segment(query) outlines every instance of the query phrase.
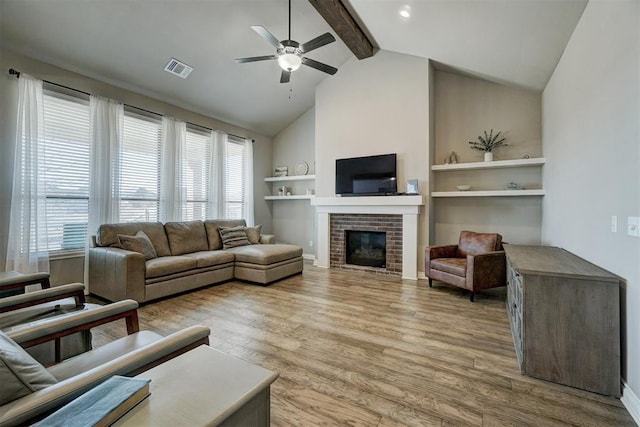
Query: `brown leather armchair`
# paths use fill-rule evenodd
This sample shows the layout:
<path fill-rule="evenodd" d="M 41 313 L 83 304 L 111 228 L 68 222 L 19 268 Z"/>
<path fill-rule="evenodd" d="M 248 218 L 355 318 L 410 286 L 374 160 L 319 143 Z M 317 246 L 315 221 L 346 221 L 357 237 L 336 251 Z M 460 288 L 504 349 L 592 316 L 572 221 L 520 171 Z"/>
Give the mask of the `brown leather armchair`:
<path fill-rule="evenodd" d="M 470 290 L 470 302 L 474 301 L 475 292 L 482 290 L 506 285 L 506 260 L 502 245 L 502 235 L 495 233 L 477 233 L 470 231 L 461 231 L 458 245 L 432 246 L 427 247 L 425 251 L 425 274 L 429 280 L 429 286 L 432 287 L 433 279 L 466 289 Z"/>

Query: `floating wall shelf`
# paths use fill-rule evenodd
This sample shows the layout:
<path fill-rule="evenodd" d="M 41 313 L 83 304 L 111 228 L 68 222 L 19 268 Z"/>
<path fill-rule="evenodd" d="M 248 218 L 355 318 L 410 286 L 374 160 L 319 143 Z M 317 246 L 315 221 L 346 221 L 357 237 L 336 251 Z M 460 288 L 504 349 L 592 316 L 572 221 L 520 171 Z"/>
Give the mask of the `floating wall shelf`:
<path fill-rule="evenodd" d="M 434 192 L 430 193 L 432 197 L 492 197 L 517 196 L 544 196 L 546 192 L 542 189 L 534 189 L 528 190 L 497 190 L 475 191 L 454 191 Z"/>
<path fill-rule="evenodd" d="M 313 198 L 315 196 L 311 195 L 293 195 L 289 196 L 265 196 L 264 199 L 267 200 L 309 200 Z"/>
<path fill-rule="evenodd" d="M 296 175 L 298 176 L 294 176 L 272 177 L 268 177 L 264 178 L 265 183 L 266 182 L 274 182 L 297 181 L 306 181 L 315 180 L 316 176 L 314 175 Z"/>
<path fill-rule="evenodd" d="M 540 166 L 545 164 L 545 158 L 532 158 L 528 159 L 502 160 L 486 162 L 478 162 L 460 163 L 436 165 L 431 166 L 432 171 L 458 171 L 462 170 L 493 169 L 517 167 L 527 167 Z"/>

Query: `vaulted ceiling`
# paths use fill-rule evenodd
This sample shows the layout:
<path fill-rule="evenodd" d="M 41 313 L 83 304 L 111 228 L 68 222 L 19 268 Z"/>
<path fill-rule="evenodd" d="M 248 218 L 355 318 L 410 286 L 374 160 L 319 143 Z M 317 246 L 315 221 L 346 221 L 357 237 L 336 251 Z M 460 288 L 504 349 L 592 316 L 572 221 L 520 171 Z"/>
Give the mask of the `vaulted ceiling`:
<path fill-rule="evenodd" d="M 0 0 L 0 42 L 2 46 L 34 58 L 129 89 L 268 135 L 274 135 L 313 105 L 315 89 L 320 81 L 331 76 L 305 66 L 293 73 L 290 84 L 280 84 L 280 69 L 274 60 L 237 65 L 234 58 L 275 54 L 274 48 L 251 29 L 250 25 L 263 25 L 280 40 L 287 39 L 287 0 L 125 0 L 103 1 L 71 0 Z M 541 91 L 549 79 L 588 0 L 350 0 L 344 4 L 380 48 L 433 59 L 446 66 L 493 80 Z M 292 39 L 302 43 L 328 31 L 336 34 L 307 0 L 292 0 Z M 309 53 L 309 57 L 339 68 L 347 61 L 357 59 L 337 35 L 337 41 Z M 173 57 L 196 68 L 185 81 L 164 71 L 163 67 Z M 411 11 L 411 18 L 403 18 L 397 13 L 403 8 Z"/>

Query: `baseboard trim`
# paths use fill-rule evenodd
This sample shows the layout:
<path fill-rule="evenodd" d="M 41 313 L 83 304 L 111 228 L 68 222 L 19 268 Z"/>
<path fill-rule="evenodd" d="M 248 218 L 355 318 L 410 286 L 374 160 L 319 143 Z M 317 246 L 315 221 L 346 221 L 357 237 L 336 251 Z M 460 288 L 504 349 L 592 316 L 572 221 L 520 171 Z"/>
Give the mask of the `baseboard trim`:
<path fill-rule="evenodd" d="M 314 262 L 315 265 L 316 259 L 315 255 L 311 254 L 302 254 L 303 259 L 310 260 Z"/>
<path fill-rule="evenodd" d="M 419 279 L 426 280 L 428 279 L 424 272 L 419 272 L 417 276 L 418 278 Z"/>
<path fill-rule="evenodd" d="M 640 398 L 635 393 L 628 385 L 625 381 L 622 381 L 622 396 L 620 400 L 629 412 L 632 417 L 636 423 L 640 425 Z"/>

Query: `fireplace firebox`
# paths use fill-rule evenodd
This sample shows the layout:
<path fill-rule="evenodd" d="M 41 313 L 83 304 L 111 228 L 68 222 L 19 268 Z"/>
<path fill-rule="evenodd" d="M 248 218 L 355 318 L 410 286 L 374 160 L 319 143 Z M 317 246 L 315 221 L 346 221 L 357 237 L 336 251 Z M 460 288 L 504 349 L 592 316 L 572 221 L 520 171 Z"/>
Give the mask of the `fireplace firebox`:
<path fill-rule="evenodd" d="M 346 246 L 346 264 L 382 268 L 386 268 L 386 232 L 363 231 L 351 230 L 346 230 L 345 240 Z"/>

